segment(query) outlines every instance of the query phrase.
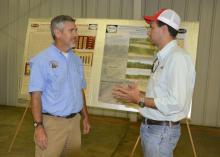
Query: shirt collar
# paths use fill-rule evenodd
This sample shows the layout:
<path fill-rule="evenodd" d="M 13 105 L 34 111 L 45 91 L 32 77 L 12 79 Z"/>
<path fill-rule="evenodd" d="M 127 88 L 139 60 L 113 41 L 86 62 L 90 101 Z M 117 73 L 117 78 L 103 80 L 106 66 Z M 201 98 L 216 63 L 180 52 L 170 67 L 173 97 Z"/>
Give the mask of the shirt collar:
<path fill-rule="evenodd" d="M 177 45 L 177 44 L 176 40 L 173 40 L 171 41 L 157 53 L 157 57 L 159 61 L 161 61 L 171 52 L 170 49 Z"/>
<path fill-rule="evenodd" d="M 56 47 L 54 43 L 52 43 L 51 46 L 54 51 L 55 49 L 56 54 L 61 55 L 65 57 L 62 53 L 61 50 Z M 72 53 L 72 49 L 71 48 L 67 51 L 68 55 L 68 56 Z"/>

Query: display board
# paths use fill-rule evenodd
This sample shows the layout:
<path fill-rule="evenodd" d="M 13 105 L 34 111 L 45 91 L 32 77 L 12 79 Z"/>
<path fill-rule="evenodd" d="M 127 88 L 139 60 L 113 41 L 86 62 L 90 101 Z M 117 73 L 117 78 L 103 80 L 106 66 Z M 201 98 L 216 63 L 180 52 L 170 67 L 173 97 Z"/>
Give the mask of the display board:
<path fill-rule="evenodd" d="M 86 95 L 88 106 L 111 109 L 135 112 L 138 112 L 138 106 L 133 104 L 128 104 L 117 100 L 112 97 L 112 88 L 118 84 L 126 84 L 132 82 L 136 82 L 142 92 L 145 92 L 147 81 L 151 75 L 150 71 L 157 49 L 151 42 L 148 37 L 147 33 L 149 30 L 149 25 L 146 24 L 144 20 L 118 20 L 96 19 L 76 19 L 76 23 L 78 28 L 78 42 L 74 48 L 74 52 L 81 57 L 84 64 L 84 67 L 87 84 Z M 28 92 L 27 93 L 30 72 L 29 63 L 30 58 L 32 57 L 48 46 L 52 43 L 50 32 L 50 19 L 29 19 L 28 28 L 26 38 L 26 42 L 24 56 L 24 63 L 23 65 L 24 73 L 22 74 L 21 87 L 19 98 L 29 99 Z M 199 24 L 194 22 L 182 22 L 181 29 L 181 33 L 178 34 L 177 39 L 179 45 L 188 51 L 193 58 L 195 64 L 196 58 Z"/>

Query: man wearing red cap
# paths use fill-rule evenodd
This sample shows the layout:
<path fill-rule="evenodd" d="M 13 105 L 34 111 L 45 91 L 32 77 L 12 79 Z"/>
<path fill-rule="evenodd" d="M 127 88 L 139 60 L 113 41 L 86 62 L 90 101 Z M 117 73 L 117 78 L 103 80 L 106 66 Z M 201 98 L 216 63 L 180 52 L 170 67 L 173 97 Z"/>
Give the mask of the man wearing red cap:
<path fill-rule="evenodd" d="M 140 113 L 143 118 L 140 131 L 141 136 L 141 140 L 144 157 L 173 157 L 173 151 L 180 137 L 180 120 L 186 118 L 191 108 L 193 92 L 195 80 L 195 69 L 191 58 L 188 53 L 177 45 L 176 38 L 180 25 L 180 17 L 176 12 L 170 9 L 162 9 L 153 16 L 145 16 L 144 18 L 151 28 L 148 34 L 152 42 L 158 47 L 159 51 L 156 56 L 152 69 L 152 73 L 147 86 L 146 95 L 142 98 L 136 84 L 132 84 L 125 86 L 119 85 L 114 88 L 113 93 L 114 97 L 128 102 L 137 103 L 140 107 Z"/>

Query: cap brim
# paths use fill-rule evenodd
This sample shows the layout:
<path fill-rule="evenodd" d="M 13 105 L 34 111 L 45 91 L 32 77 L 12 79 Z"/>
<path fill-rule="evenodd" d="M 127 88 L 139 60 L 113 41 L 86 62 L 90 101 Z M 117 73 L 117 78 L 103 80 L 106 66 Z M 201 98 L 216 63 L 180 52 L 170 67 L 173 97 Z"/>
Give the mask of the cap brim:
<path fill-rule="evenodd" d="M 144 20 L 149 24 L 153 21 L 155 20 L 154 16 L 144 16 Z"/>

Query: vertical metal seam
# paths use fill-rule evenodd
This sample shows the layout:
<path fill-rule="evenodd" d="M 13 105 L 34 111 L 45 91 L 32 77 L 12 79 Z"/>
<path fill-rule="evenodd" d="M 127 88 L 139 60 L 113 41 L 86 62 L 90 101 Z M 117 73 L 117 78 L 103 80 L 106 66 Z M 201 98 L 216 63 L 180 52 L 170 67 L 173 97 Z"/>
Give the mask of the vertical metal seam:
<path fill-rule="evenodd" d="M 199 7 L 197 20 L 200 21 L 201 17 L 201 12 L 202 0 L 199 0 Z"/>
<path fill-rule="evenodd" d="M 211 28 L 210 37 L 209 48 L 208 63 L 208 69 L 209 69 L 212 55 L 211 51 L 212 49 L 212 44 L 211 44 L 213 40 L 213 35 L 214 31 L 213 33 L 214 18 L 215 14 L 214 11 L 216 7 L 214 4 L 215 4 L 215 0 L 213 0 L 213 4 L 212 15 Z M 206 118 L 207 104 L 207 96 L 205 96 L 204 107 L 204 112 L 203 110 L 204 114 L 203 119 L 203 123 L 204 123 Z M 209 70 L 208 71 L 207 69 L 207 74 L 206 85 L 206 89 L 208 88 L 209 72 Z M 207 90 L 206 91 L 207 93 Z"/>
<path fill-rule="evenodd" d="M 188 21 L 189 17 L 188 18 L 189 14 L 188 11 L 189 13 L 189 0 L 185 0 L 185 4 L 184 13 L 184 20 L 187 21 Z"/>
<path fill-rule="evenodd" d="M 97 19 L 98 15 L 98 0 L 93 1 L 95 2 L 95 16 Z"/>
<path fill-rule="evenodd" d="M 110 18 L 110 0 L 107 0 L 107 18 Z"/>

